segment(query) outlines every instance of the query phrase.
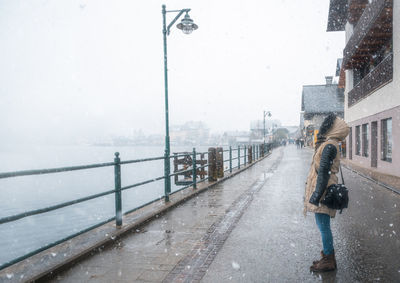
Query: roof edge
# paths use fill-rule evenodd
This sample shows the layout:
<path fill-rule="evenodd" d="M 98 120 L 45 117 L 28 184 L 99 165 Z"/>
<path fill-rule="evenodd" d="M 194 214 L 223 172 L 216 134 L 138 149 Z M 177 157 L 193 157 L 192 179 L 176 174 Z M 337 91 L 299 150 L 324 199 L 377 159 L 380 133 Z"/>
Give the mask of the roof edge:
<path fill-rule="evenodd" d="M 348 5 L 348 1 L 346 0 L 330 0 L 328 19 L 327 28 L 327 32 L 334 31 L 344 31 L 347 20 Z"/>

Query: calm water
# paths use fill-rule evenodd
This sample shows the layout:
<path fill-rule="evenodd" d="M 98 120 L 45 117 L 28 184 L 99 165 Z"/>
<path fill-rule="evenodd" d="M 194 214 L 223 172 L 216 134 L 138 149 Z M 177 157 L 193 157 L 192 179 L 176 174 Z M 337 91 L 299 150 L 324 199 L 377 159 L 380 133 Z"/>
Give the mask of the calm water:
<path fill-rule="evenodd" d="M 39 215 L 29 217 L 13 222 L 0 225 L 0 265 L 52 242 L 56 241 L 109 218 L 115 216 L 114 195 L 109 195 L 104 197 Z M 25 211 L 41 208 L 109 190 L 114 189 L 114 167 L 101 168 L 35 176 L 20 177 L 5 179 L 0 179 L 0 217 L 12 215 Z M 97 163 L 112 162 L 116 151 L 120 152 L 121 161 L 142 158 L 163 156 L 164 147 L 117 147 L 75 146 L 66 146 L 42 147 L 8 147 L 0 149 L 0 172 L 82 165 Z M 122 192 L 122 200 L 123 212 L 127 211 L 164 195 L 164 180 L 153 183 Z M 121 166 L 121 173 L 123 186 L 163 176 L 163 160 Z M 193 151 L 191 147 L 177 147 L 171 149 L 171 152 Z M 197 151 L 206 151 L 208 147 L 198 147 Z M 172 191 L 179 189 L 172 182 Z M 230 157 L 226 154 L 225 159 Z"/>

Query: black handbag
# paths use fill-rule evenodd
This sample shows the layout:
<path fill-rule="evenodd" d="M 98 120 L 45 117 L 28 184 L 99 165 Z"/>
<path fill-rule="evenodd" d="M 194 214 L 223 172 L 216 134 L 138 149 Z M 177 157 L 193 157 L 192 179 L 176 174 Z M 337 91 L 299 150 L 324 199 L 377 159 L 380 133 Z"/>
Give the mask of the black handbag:
<path fill-rule="evenodd" d="M 340 210 L 340 213 L 342 213 L 342 210 L 348 207 L 349 198 L 348 195 L 348 190 L 345 186 L 342 170 L 340 165 L 340 169 L 342 180 L 342 184 L 333 184 L 328 187 L 325 196 L 320 202 L 325 205 L 329 208 L 331 209 Z"/>

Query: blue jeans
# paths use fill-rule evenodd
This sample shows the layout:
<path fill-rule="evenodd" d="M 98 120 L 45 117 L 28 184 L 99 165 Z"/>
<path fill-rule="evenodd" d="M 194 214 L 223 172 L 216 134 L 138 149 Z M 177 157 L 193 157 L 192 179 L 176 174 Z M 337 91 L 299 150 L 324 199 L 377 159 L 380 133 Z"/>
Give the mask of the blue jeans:
<path fill-rule="evenodd" d="M 330 216 L 327 214 L 319 213 L 315 213 L 316 223 L 320 231 L 322 239 L 323 247 L 323 252 L 326 256 L 327 255 L 333 254 L 334 249 L 333 246 L 333 239 L 331 230 L 330 225 Z"/>

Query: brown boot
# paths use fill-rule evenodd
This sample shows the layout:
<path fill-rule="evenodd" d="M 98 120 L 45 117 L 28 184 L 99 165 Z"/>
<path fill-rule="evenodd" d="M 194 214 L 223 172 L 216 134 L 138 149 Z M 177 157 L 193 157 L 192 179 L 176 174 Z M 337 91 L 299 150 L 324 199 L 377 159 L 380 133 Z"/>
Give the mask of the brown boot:
<path fill-rule="evenodd" d="M 336 262 L 335 255 L 334 253 L 330 255 L 324 255 L 322 259 L 312 266 L 310 267 L 310 271 L 315 272 L 323 272 L 332 271 L 336 269 Z"/>
<path fill-rule="evenodd" d="M 313 265 L 316 265 L 321 259 L 322 261 L 322 258 L 326 255 L 324 255 L 323 251 L 320 252 L 321 258 L 320 260 L 317 260 L 313 261 Z M 337 267 L 335 256 L 334 256 L 335 266 L 336 269 Z M 333 255 L 336 255 L 335 254 L 335 253 L 333 250 Z"/>
<path fill-rule="evenodd" d="M 317 260 L 313 261 L 313 265 L 316 265 L 321 259 L 322 261 L 322 259 L 324 256 L 324 255 L 323 251 L 320 252 L 321 258 L 320 260 Z"/>

